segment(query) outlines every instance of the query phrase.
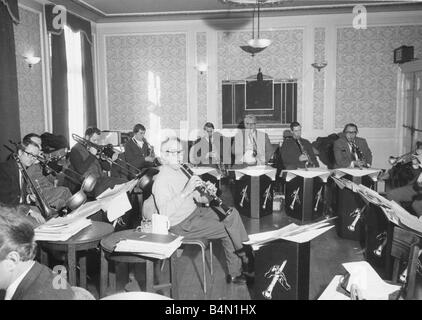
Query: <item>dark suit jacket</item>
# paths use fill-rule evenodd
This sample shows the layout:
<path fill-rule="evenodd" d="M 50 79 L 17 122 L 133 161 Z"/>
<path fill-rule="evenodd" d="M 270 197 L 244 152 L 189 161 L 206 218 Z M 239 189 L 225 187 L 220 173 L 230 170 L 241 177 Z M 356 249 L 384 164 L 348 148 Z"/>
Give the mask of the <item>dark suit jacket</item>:
<path fill-rule="evenodd" d="M 274 149 L 271 143 L 267 133 L 263 132 L 264 131 L 257 130 L 257 158 L 259 158 L 268 162 L 274 153 Z M 246 130 L 242 129 L 242 130 L 238 131 L 234 138 L 232 146 L 232 152 L 235 157 L 235 164 L 242 164 L 242 159 L 245 153 L 246 143 L 247 143 Z"/>
<path fill-rule="evenodd" d="M 80 175 L 85 176 L 92 173 L 95 177 L 104 177 L 105 175 L 102 170 L 110 170 L 110 165 L 105 161 L 100 161 L 97 157 L 92 154 L 81 144 L 78 143 L 72 147 L 70 154 L 70 161 L 72 169 L 79 173 Z"/>
<path fill-rule="evenodd" d="M 295 139 L 293 138 L 285 138 L 281 147 L 281 156 L 284 167 L 288 170 L 293 170 L 299 168 L 305 168 L 306 161 L 299 161 L 299 157 L 302 153 Z M 310 162 L 313 164 L 308 166 L 319 167 L 319 165 L 313 150 L 311 143 L 307 139 L 300 138 L 300 142 L 302 143 L 303 147 L 308 154 L 310 158 Z"/>
<path fill-rule="evenodd" d="M 53 273 L 50 269 L 45 266 L 35 262 L 34 266 L 30 270 L 23 279 L 17 288 L 11 300 L 70 300 L 74 299 L 74 294 L 68 282 L 65 289 L 55 289 L 52 284 L 58 282 L 56 279 L 57 275 Z"/>
<path fill-rule="evenodd" d="M 192 147 L 190 151 L 189 158 L 192 163 L 197 164 L 209 164 L 209 160 L 206 156 L 207 153 L 210 152 L 209 143 L 208 137 L 200 137 L 195 143 Z M 224 136 L 217 132 L 214 132 L 212 139 L 212 151 L 216 153 L 216 157 L 223 163 L 223 156 Z M 230 163 L 230 147 L 228 151 L 229 151 L 226 163 Z M 213 158 L 212 163 L 214 164 L 216 163 Z"/>
<path fill-rule="evenodd" d="M 141 169 L 154 166 L 153 162 L 146 161 L 145 158 L 148 154 L 148 149 L 147 144 L 145 141 L 141 149 L 133 140 L 133 137 L 126 142 L 125 147 L 125 160 L 130 164 L 135 167 L 139 169 Z"/>
<path fill-rule="evenodd" d="M 342 132 L 339 137 L 334 143 L 334 147 L 333 147 L 335 159 L 335 168 L 345 168 L 350 167 L 351 163 L 353 159 L 353 156 L 350 150 L 349 144 L 344 134 Z M 356 137 L 355 142 L 357 146 L 361 151 L 365 159 L 368 164 L 372 164 L 372 153 L 365 139 L 364 138 Z"/>
<path fill-rule="evenodd" d="M 10 205 L 18 205 L 21 195 L 20 185 L 19 178 L 19 172 L 18 167 L 14 159 L 10 159 L 6 161 L 1 163 L 0 164 L 0 202 Z"/>

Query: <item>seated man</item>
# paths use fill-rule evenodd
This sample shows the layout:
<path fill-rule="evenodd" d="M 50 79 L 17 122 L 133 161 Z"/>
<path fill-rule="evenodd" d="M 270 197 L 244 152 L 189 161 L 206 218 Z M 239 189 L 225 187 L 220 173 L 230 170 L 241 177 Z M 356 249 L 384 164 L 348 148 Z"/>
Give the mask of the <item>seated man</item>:
<path fill-rule="evenodd" d="M 403 202 L 408 202 L 412 203 L 412 208 L 418 216 L 422 216 L 422 198 L 421 200 L 422 192 L 422 142 L 418 142 L 416 146 L 416 150 L 414 154 L 411 159 L 411 169 L 413 177 L 407 185 L 387 191 L 386 197 L 390 200 L 393 200 L 399 204 Z M 388 178 L 389 174 L 388 174 L 382 178 Z"/>
<path fill-rule="evenodd" d="M 18 164 L 14 158 L 10 157 L 6 162 L 0 163 L 0 202 L 9 205 L 28 204 L 29 202 L 34 200 L 28 191 L 29 183 L 24 177 Z M 33 155 L 38 155 L 40 151 L 39 145 L 38 145 L 30 140 L 26 140 L 20 144 L 17 153 L 18 159 L 24 168 L 26 169 L 35 163 L 36 159 Z M 40 212 L 39 209 L 34 206 L 26 206 L 26 213 L 39 223 L 44 223 L 47 217 L 43 217 Z"/>
<path fill-rule="evenodd" d="M 145 138 L 145 134 L 146 130 L 142 124 L 136 124 L 133 129 L 133 137 L 126 142 L 125 147 L 125 158 L 128 163 L 133 166 L 140 170 L 144 168 L 151 167 L 155 166 L 154 162 L 155 158 L 154 150 L 152 146 L 148 142 Z M 135 170 L 130 170 L 131 173 Z M 136 172 L 133 173 L 136 175 Z"/>
<path fill-rule="evenodd" d="M 256 128 L 256 119 L 255 115 L 250 114 L 245 116 L 244 121 L 244 127 L 246 128 L 241 130 L 235 135 L 232 147 L 232 151 L 235 156 L 235 164 L 260 165 L 265 165 L 271 158 L 274 152 L 273 148 L 269 139 L 268 134 L 262 131 L 258 131 Z"/>
<path fill-rule="evenodd" d="M 1 290 L 5 290 L 4 296 L 4 300 L 67 300 L 74 299 L 74 294 L 71 287 L 64 278 L 57 274 L 54 274 L 49 268 L 34 261 L 36 250 L 36 243 L 34 239 L 34 230 L 32 225 L 19 208 L 0 205 L 0 296 Z"/>
<path fill-rule="evenodd" d="M 28 174 L 32 180 L 40 189 L 43 195 L 49 206 L 58 210 L 59 210 L 65 207 L 67 201 L 72 195 L 70 191 L 67 187 L 61 186 L 54 186 L 54 177 L 46 177 L 43 173 L 43 171 L 40 163 L 37 159 L 27 170 Z M 26 135 L 23 139 L 24 142 L 29 140 L 37 144 L 41 148 L 41 137 L 36 134 L 33 133 Z"/>
<path fill-rule="evenodd" d="M 334 142 L 334 146 L 333 148 L 335 160 L 335 168 L 355 168 L 370 167 L 372 164 L 372 153 L 365 139 L 356 136 L 358 132 L 358 129 L 356 125 L 351 123 L 345 125 L 343 132 L 339 134 L 339 138 Z"/>
<path fill-rule="evenodd" d="M 95 198 L 108 188 L 112 188 L 117 184 L 125 183 L 127 180 L 123 178 L 109 177 L 103 170 L 109 171 L 111 169 L 110 162 L 115 161 L 118 155 L 114 152 L 112 159 L 105 158 L 101 155 L 97 155 L 97 149 L 90 146 L 86 147 L 79 142 L 73 146 L 70 153 L 70 161 L 72 169 L 81 175 L 85 177 L 91 174 L 98 179 L 93 191 Z M 86 129 L 85 135 L 85 139 L 93 143 L 98 145 L 101 132 L 98 128 L 91 128 Z"/>
<path fill-rule="evenodd" d="M 197 165 L 201 164 L 206 165 L 217 165 L 222 163 L 221 147 L 223 147 L 223 142 L 222 140 L 223 136 L 219 133 L 214 131 L 214 126 L 212 122 L 207 122 L 204 126 L 204 135 L 197 140 L 190 150 L 189 157 L 191 163 Z"/>
<path fill-rule="evenodd" d="M 284 139 L 283 143 L 281 147 L 281 153 L 282 161 L 284 165 L 287 170 L 293 170 L 299 168 L 315 167 L 319 167 L 318 161 L 315 156 L 312 146 L 309 141 L 301 137 L 301 125 L 297 122 L 293 122 L 289 125 L 292 132 L 292 138 Z"/>
<path fill-rule="evenodd" d="M 203 182 L 199 177 L 194 175 L 189 179 L 180 168 L 180 163 L 183 159 L 183 150 L 181 142 L 178 138 L 169 138 L 161 143 L 161 153 L 163 165 L 160 171 L 157 175 L 153 187 L 153 193 L 159 213 L 168 217 L 171 225 L 170 231 L 176 234 L 189 238 L 222 239 L 229 275 L 228 273 L 226 281 L 241 284 L 247 282 L 244 276 L 241 272 L 241 261 L 245 268 L 252 257 L 246 257 L 246 249 L 242 243 L 248 240 L 248 236 L 238 213 L 235 209 L 221 222 L 219 216 L 214 210 L 219 210 L 219 208 L 212 208 L 199 205 L 202 203 L 207 203 L 208 199 L 204 197 L 196 190 Z"/>

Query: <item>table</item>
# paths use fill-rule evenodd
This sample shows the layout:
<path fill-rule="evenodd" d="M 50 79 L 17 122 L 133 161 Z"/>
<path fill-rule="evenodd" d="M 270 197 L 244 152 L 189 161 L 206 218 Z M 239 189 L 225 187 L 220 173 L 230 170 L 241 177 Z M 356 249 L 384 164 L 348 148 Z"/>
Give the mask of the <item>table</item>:
<path fill-rule="evenodd" d="M 330 171 L 316 168 L 310 168 L 307 170 L 283 170 L 281 173 L 286 181 L 285 190 L 285 210 L 286 214 L 302 222 L 309 222 L 317 219 L 322 216 L 324 207 L 324 187 L 330 174 Z"/>
<path fill-rule="evenodd" d="M 362 223 L 358 222 L 356 223 L 354 231 L 348 229 L 356 218 L 351 215 L 356 209 L 361 209 L 365 207 L 365 204 L 360 195 L 347 188 L 343 189 L 339 189 L 337 195 L 337 213 L 338 217 L 337 226 L 337 232 L 339 237 L 357 241 L 361 239 L 361 233 Z M 357 184 L 362 184 L 368 187 L 374 187 L 378 175 L 381 170 L 377 169 L 355 169 L 342 168 L 334 170 L 334 176 L 338 178 L 342 177 Z"/>
<path fill-rule="evenodd" d="M 264 216 L 272 214 L 273 210 L 273 203 L 272 199 L 273 189 L 273 183 L 275 180 L 275 176 L 277 169 L 269 166 L 250 166 L 243 168 L 234 168 L 229 170 L 234 171 L 235 177 L 234 200 L 236 209 L 243 215 L 254 219 L 258 219 Z"/>
<path fill-rule="evenodd" d="M 101 275 L 100 286 L 100 298 L 104 297 L 105 295 L 109 277 L 109 261 L 125 263 L 146 263 L 146 291 L 154 293 L 159 290 L 166 289 L 170 289 L 170 294 L 173 299 L 177 299 L 178 295 L 176 269 L 175 267 L 176 263 L 176 250 L 168 260 L 170 260 L 170 279 L 168 283 L 154 285 L 154 262 L 160 261 L 158 259 L 152 258 L 138 254 L 123 252 L 113 252 L 117 242 L 128 237 L 128 235 L 133 233 L 134 229 L 116 232 L 101 240 L 101 264 L 100 271 Z M 110 283 L 111 289 L 114 293 L 116 290 L 116 276 L 115 273 L 110 276 Z"/>
<path fill-rule="evenodd" d="M 69 284 L 76 287 L 76 267 L 77 253 L 91 249 L 97 248 L 103 238 L 108 235 L 114 232 L 114 229 L 112 225 L 104 222 L 92 221 L 92 224 L 67 240 L 65 241 L 38 241 L 41 253 L 41 263 L 48 266 L 48 255 L 46 250 L 52 251 L 67 252 L 68 276 Z M 80 282 L 79 286 L 86 288 L 86 256 L 80 256 L 78 260 L 78 264 L 80 268 Z"/>

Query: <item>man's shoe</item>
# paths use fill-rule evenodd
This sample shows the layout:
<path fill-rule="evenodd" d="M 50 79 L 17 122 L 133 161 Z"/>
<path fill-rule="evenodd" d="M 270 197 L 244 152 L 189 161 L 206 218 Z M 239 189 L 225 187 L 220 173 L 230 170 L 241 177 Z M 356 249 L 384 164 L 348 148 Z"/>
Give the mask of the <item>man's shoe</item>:
<path fill-rule="evenodd" d="M 244 275 L 242 274 L 243 275 L 235 276 L 227 275 L 226 278 L 227 283 L 239 284 L 239 285 L 248 283 Z"/>

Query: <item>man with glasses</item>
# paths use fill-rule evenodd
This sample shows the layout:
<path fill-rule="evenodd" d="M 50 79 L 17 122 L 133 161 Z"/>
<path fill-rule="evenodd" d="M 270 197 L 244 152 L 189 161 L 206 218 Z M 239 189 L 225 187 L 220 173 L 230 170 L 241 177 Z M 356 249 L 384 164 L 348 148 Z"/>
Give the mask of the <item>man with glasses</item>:
<path fill-rule="evenodd" d="M 239 131 L 236 135 L 232 148 L 232 150 L 235 156 L 235 164 L 260 165 L 265 165 L 270 159 L 274 152 L 274 151 L 267 133 L 256 130 L 256 116 L 251 114 L 245 116 L 244 121 L 244 130 Z"/>
<path fill-rule="evenodd" d="M 212 208 L 208 206 L 208 199 L 199 193 L 196 189 L 205 183 L 198 176 L 194 175 L 189 179 L 179 167 L 183 160 L 184 151 L 179 138 L 169 138 L 161 143 L 161 158 L 163 164 L 160 171 L 156 176 L 152 190 L 159 214 L 167 216 L 170 222 L 170 232 L 181 235 L 188 239 L 221 239 L 224 250 L 229 273 L 225 281 L 237 284 L 246 284 L 246 278 L 241 272 L 241 263 L 244 267 L 244 271 L 251 272 L 252 260 L 250 248 L 245 248 L 242 243 L 248 240 L 248 236 L 238 213 L 235 209 L 221 221 L 220 219 L 221 213 L 216 213 L 220 208 Z M 209 188 L 215 187 L 209 184 Z M 246 256 L 246 252 L 251 255 Z"/>
<path fill-rule="evenodd" d="M 30 197 L 28 190 L 29 184 L 24 178 L 19 168 L 17 163 L 13 157 L 10 157 L 6 162 L 0 163 L 0 202 L 9 205 L 27 204 Z M 26 169 L 36 162 L 36 158 L 34 157 L 40 153 L 40 146 L 29 139 L 24 141 L 20 144 L 17 153 L 17 155 L 21 163 Z M 26 206 L 26 213 L 33 218 L 39 223 L 44 223 L 45 221 L 38 208 L 31 206 Z"/>
<path fill-rule="evenodd" d="M 334 143 L 333 152 L 334 150 L 335 164 L 335 168 L 357 168 L 370 167 L 372 163 L 372 153 L 365 139 L 363 138 L 357 137 L 358 129 L 356 125 L 351 123 L 345 125 L 343 132 L 339 134 L 339 138 Z"/>

